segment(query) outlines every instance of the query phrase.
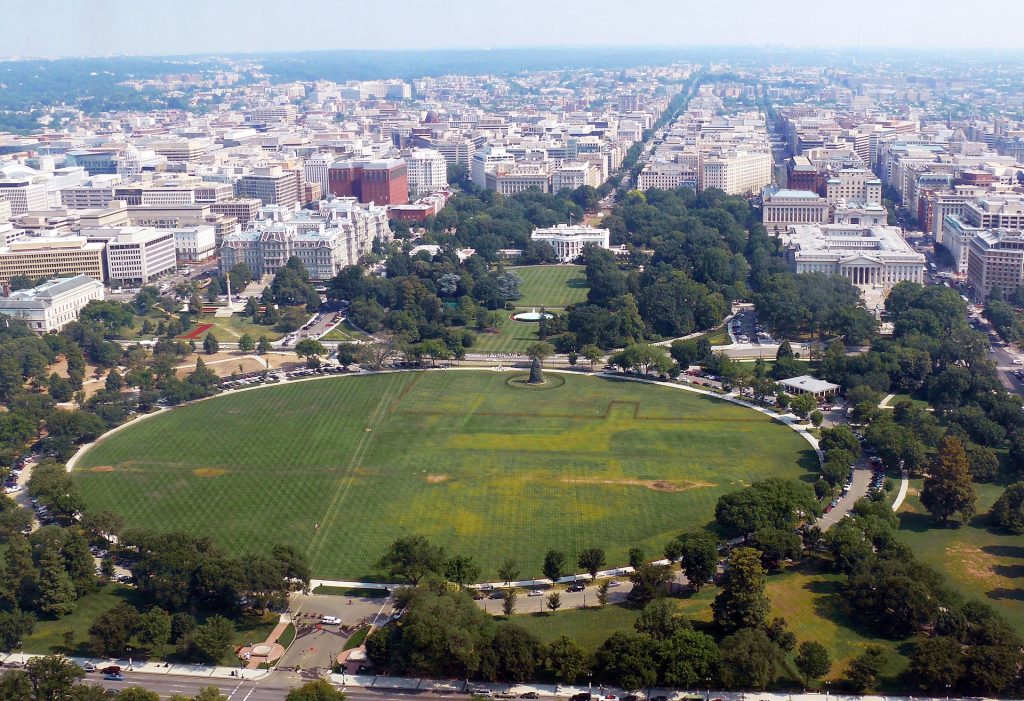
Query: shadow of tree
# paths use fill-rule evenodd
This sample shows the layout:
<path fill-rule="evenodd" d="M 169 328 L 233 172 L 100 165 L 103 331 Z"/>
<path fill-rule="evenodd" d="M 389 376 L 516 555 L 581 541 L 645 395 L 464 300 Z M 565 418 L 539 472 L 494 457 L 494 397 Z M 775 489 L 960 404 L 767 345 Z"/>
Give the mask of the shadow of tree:
<path fill-rule="evenodd" d="M 986 596 L 991 599 L 998 600 L 1007 600 L 1024 601 L 1024 589 L 1019 589 L 1000 587 L 986 592 Z"/>
<path fill-rule="evenodd" d="M 987 545 L 980 548 L 984 552 L 998 557 L 1019 558 L 1024 558 L 1024 546 L 1010 545 Z"/>

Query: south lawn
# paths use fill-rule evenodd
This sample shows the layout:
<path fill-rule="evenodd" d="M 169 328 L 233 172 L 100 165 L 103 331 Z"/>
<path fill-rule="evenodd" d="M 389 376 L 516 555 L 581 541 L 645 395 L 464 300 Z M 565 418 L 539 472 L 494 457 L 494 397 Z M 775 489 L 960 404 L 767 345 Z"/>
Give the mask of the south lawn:
<path fill-rule="evenodd" d="M 802 478 L 817 462 L 808 444 L 795 432 L 752 410 L 683 391 L 591 376 L 567 375 L 563 386 L 542 391 L 509 387 L 507 372 L 453 370 L 318 379 L 215 398 L 150 417 L 101 441 L 78 461 L 73 476 L 89 508 L 114 510 L 125 516 L 127 526 L 209 535 L 228 553 L 259 552 L 280 541 L 306 550 L 315 576 L 323 578 L 369 578 L 379 574 L 373 565 L 396 536 L 420 533 L 454 553 L 474 555 L 489 579 L 506 558 L 516 558 L 525 577 L 539 576 L 543 554 L 552 547 L 571 553 L 602 544 L 610 566 L 627 562 L 628 549 L 636 544 L 655 554 L 679 532 L 709 526 L 718 496 L 769 476 Z"/>
<path fill-rule="evenodd" d="M 523 296 L 514 303 L 519 307 L 529 308 L 534 307 L 563 308 L 571 304 L 585 301 L 588 289 L 584 266 L 566 265 L 547 265 L 543 266 L 528 266 L 509 268 L 523 279 L 520 290 Z"/>

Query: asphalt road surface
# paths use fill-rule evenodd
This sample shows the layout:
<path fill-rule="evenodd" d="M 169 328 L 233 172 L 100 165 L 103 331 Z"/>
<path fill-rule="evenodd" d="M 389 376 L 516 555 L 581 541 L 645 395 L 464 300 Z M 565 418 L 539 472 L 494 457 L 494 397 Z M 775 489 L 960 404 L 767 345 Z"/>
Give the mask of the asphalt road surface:
<path fill-rule="evenodd" d="M 290 690 L 318 677 L 314 675 L 289 672 L 274 672 L 263 680 L 251 681 L 185 676 L 166 676 L 147 674 L 133 674 L 128 671 L 124 682 L 105 681 L 92 674 L 85 681 L 98 684 L 105 688 L 119 690 L 134 686 L 140 686 L 158 693 L 163 700 L 169 699 L 175 695 L 194 696 L 207 687 L 214 686 L 231 701 L 282 701 Z M 424 695 L 428 698 L 469 698 L 461 694 L 440 696 L 423 692 L 405 692 L 394 690 L 372 690 L 350 687 L 345 690 L 350 701 L 388 701 L 398 699 L 408 699 L 413 696 Z"/>

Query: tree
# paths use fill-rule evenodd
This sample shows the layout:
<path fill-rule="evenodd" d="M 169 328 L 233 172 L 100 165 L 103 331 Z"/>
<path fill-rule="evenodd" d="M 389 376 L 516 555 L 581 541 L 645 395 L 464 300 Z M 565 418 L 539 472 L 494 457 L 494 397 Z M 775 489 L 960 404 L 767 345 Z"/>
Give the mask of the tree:
<path fill-rule="evenodd" d="M 609 580 L 604 580 L 598 585 L 596 594 L 599 607 L 604 608 L 607 604 L 610 585 Z"/>
<path fill-rule="evenodd" d="M 530 344 L 526 350 L 526 354 L 529 358 L 538 360 L 542 362 L 547 358 L 555 354 L 555 349 L 553 345 L 543 341 Z"/>
<path fill-rule="evenodd" d="M 116 368 L 109 370 L 105 380 L 105 389 L 109 391 L 115 391 L 119 392 L 124 386 L 123 378 Z"/>
<path fill-rule="evenodd" d="M 766 584 L 765 571 L 760 562 L 760 553 L 755 549 L 743 547 L 732 550 L 724 576 L 723 586 L 712 605 L 714 622 L 723 630 L 729 632 L 745 628 L 759 628 L 765 624 L 770 605 L 765 589 Z"/>
<path fill-rule="evenodd" d="M 731 535 L 749 535 L 762 528 L 793 529 L 800 520 L 816 516 L 820 513 L 820 507 L 811 486 L 801 482 L 776 478 L 756 482 L 745 489 L 723 495 L 716 504 L 716 521 Z"/>
<path fill-rule="evenodd" d="M 216 354 L 219 350 L 219 342 L 211 330 L 204 336 L 203 345 L 204 352 L 208 355 Z"/>
<path fill-rule="evenodd" d="M 156 649 L 157 655 L 162 656 L 164 645 L 170 641 L 171 635 L 171 615 L 162 609 L 154 607 L 142 615 L 139 619 L 136 634 L 140 642 Z"/>
<path fill-rule="evenodd" d="M 136 608 L 125 602 L 123 602 L 97 617 L 89 629 L 90 642 L 89 646 L 92 653 L 97 656 L 110 657 L 116 657 L 122 654 L 139 626 L 141 618 Z"/>
<path fill-rule="evenodd" d="M 663 641 L 660 647 L 660 675 L 663 683 L 667 686 L 677 688 L 694 688 L 703 682 L 716 676 L 720 663 L 720 650 L 714 639 L 705 633 L 693 630 L 688 627 L 679 627 L 670 637 Z"/>
<path fill-rule="evenodd" d="M 496 660 L 495 675 L 500 680 L 520 683 L 533 678 L 537 666 L 541 659 L 542 647 L 540 642 L 533 634 L 514 624 L 505 624 L 498 627 L 491 645 Z"/>
<path fill-rule="evenodd" d="M 806 641 L 800 644 L 798 653 L 794 660 L 794 664 L 799 672 L 804 678 L 806 684 L 811 684 L 813 680 L 826 676 L 831 670 L 832 663 L 827 649 L 821 644 L 815 641 Z"/>
<path fill-rule="evenodd" d="M 589 654 L 568 637 L 563 635 L 555 639 L 548 645 L 545 656 L 546 666 L 556 680 L 563 684 L 573 684 L 591 668 L 591 660 Z"/>
<path fill-rule="evenodd" d="M 932 462 L 920 496 L 921 502 L 930 513 L 943 524 L 947 523 L 950 516 L 959 512 L 963 521 L 967 521 L 975 513 L 976 495 L 971 477 L 968 458 L 962 443 L 952 435 L 945 437 L 940 441 L 936 455 Z"/>
<path fill-rule="evenodd" d="M 869 645 L 861 655 L 854 659 L 850 665 L 847 677 L 847 681 L 854 690 L 860 692 L 876 688 L 878 682 L 885 665 L 885 654 L 883 649 L 876 645 Z"/>
<path fill-rule="evenodd" d="M 558 581 L 563 576 L 566 566 L 567 560 L 566 556 L 563 552 L 555 550 L 549 550 L 544 557 L 543 570 L 544 575 L 554 583 Z"/>
<path fill-rule="evenodd" d="M 790 402 L 790 408 L 792 412 L 802 419 L 807 419 L 811 413 L 817 408 L 818 404 L 817 400 L 812 394 L 806 393 L 801 393 L 793 397 Z"/>
<path fill-rule="evenodd" d="M 446 579 L 459 585 L 464 586 L 478 579 L 480 575 L 480 567 L 471 556 L 453 556 L 445 563 L 444 570 L 444 575 Z"/>
<path fill-rule="evenodd" d="M 313 339 L 304 339 L 295 344 L 295 353 L 301 358 L 307 359 L 307 362 L 312 366 L 319 365 L 319 357 L 327 354 L 326 348 L 318 341 Z"/>
<path fill-rule="evenodd" d="M 81 667 L 62 657 L 49 655 L 30 659 L 25 666 L 25 672 L 32 690 L 32 701 L 57 701 L 67 698 L 76 682 L 86 676 Z"/>
<path fill-rule="evenodd" d="M 394 644 L 397 658 L 401 658 L 401 663 L 394 668 L 403 672 L 422 676 L 466 678 L 477 673 L 493 638 L 494 623 L 490 615 L 480 607 L 463 591 L 437 592 L 420 587 L 412 592 L 400 630 L 395 633 L 397 637 L 387 643 L 389 651 Z"/>
<path fill-rule="evenodd" d="M 514 559 L 509 559 L 504 561 L 498 569 L 498 575 L 500 580 L 508 584 L 518 579 L 520 572 L 519 566 Z"/>
<path fill-rule="evenodd" d="M 641 611 L 634 625 L 634 629 L 639 633 L 651 636 L 657 640 L 665 640 L 674 635 L 677 631 L 691 628 L 689 621 L 679 614 L 673 603 L 669 600 L 664 598 L 658 598 L 646 604 Z"/>
<path fill-rule="evenodd" d="M 715 573 L 719 559 L 715 540 L 708 534 L 699 532 L 680 535 L 677 539 L 679 546 L 677 553 L 681 568 L 687 578 L 690 585 L 695 591 L 699 591 L 703 586 Z"/>
<path fill-rule="evenodd" d="M 377 568 L 386 572 L 391 576 L 401 578 L 416 584 L 427 574 L 440 572 L 445 563 L 444 552 L 442 548 L 432 545 L 424 536 L 410 536 L 394 540 L 388 550 L 380 559 L 377 564 Z"/>
<path fill-rule="evenodd" d="M 264 355 L 270 351 L 271 347 L 269 339 L 265 336 L 261 335 L 257 341 L 256 348 L 256 352 L 260 355 Z"/>
<path fill-rule="evenodd" d="M 546 599 L 546 607 L 553 613 L 557 611 L 561 606 L 560 592 L 555 591 L 550 593 Z"/>
<path fill-rule="evenodd" d="M 256 345 L 254 340 L 250 334 L 246 333 L 240 337 L 238 342 L 239 350 L 243 352 L 251 352 L 255 349 Z"/>
<path fill-rule="evenodd" d="M 962 646 L 958 641 L 951 638 L 939 636 L 922 640 L 915 645 L 910 658 L 907 676 L 922 689 L 926 691 L 943 692 L 956 687 L 964 673 L 966 660 Z"/>
<path fill-rule="evenodd" d="M 213 615 L 203 624 L 196 627 L 187 638 L 185 648 L 185 654 L 192 659 L 208 663 L 216 663 L 222 655 L 225 649 L 230 643 L 235 631 L 235 627 L 231 620 L 219 615 Z"/>
<path fill-rule="evenodd" d="M 777 569 L 783 560 L 797 558 L 801 552 L 801 541 L 799 536 L 791 530 L 787 530 L 771 528 L 765 528 L 754 532 L 749 539 L 749 545 L 761 552 L 763 564 L 770 569 Z"/>
<path fill-rule="evenodd" d="M 12 611 L 0 611 L 0 651 L 10 652 L 21 644 L 22 640 L 32 632 L 35 624 L 35 616 L 31 613 L 23 611 L 15 607 Z M 5 598 L 13 598 L 13 591 L 9 594 L 5 593 Z"/>
<path fill-rule="evenodd" d="M 657 642 L 649 636 L 618 632 L 608 638 L 596 652 L 594 667 L 604 680 L 625 689 L 649 689 L 657 683 L 658 670 L 657 659 Z"/>
<path fill-rule="evenodd" d="M 664 594 L 666 585 L 673 580 L 673 577 L 670 566 L 654 564 L 644 564 L 630 575 L 630 580 L 633 586 L 628 595 L 629 600 L 637 603 L 644 604 Z"/>
<path fill-rule="evenodd" d="M 541 358 L 537 357 L 533 357 L 531 361 L 528 384 L 533 384 L 535 385 L 544 383 Z"/>
<path fill-rule="evenodd" d="M 516 588 L 509 587 L 511 588 L 506 589 L 502 601 L 502 608 L 506 618 L 510 618 L 511 614 L 515 611 L 518 595 Z"/>
<path fill-rule="evenodd" d="M 580 350 L 580 355 L 590 363 L 591 371 L 593 371 L 595 363 L 604 357 L 604 352 L 596 344 L 585 344 Z"/>
<path fill-rule="evenodd" d="M 992 506 L 989 515 L 993 523 L 1003 530 L 1016 535 L 1024 534 L 1024 482 L 1017 482 L 1007 487 L 1003 493 Z"/>
<path fill-rule="evenodd" d="M 578 566 L 590 574 L 592 580 L 596 579 L 597 573 L 606 563 L 604 550 L 600 548 L 589 548 L 584 550 L 579 554 L 577 562 Z"/>
<path fill-rule="evenodd" d="M 762 690 L 775 679 L 777 666 L 781 658 L 781 652 L 761 628 L 741 628 L 721 642 L 721 679 L 728 687 L 735 688 Z"/>
<path fill-rule="evenodd" d="M 308 682 L 299 687 L 290 690 L 284 701 L 346 701 L 346 695 L 342 692 L 338 690 L 325 679 L 316 679 L 318 680 Z"/>
<path fill-rule="evenodd" d="M 44 614 L 58 618 L 74 611 L 76 598 L 76 592 L 72 581 L 65 568 L 63 557 L 59 549 L 51 548 L 46 550 L 40 561 L 39 594 L 39 611 Z"/>
<path fill-rule="evenodd" d="M 631 567 L 635 569 L 641 566 L 645 561 L 645 555 L 643 549 L 638 547 L 634 547 L 629 550 L 628 556 L 630 568 Z"/>

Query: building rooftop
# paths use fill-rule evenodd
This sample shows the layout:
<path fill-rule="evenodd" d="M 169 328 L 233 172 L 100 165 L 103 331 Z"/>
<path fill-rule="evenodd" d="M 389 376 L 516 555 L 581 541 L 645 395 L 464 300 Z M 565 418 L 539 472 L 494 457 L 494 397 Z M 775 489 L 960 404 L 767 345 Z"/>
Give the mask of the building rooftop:
<path fill-rule="evenodd" d="M 781 380 L 778 383 L 784 386 L 815 394 L 826 392 L 834 392 L 839 390 L 841 386 L 822 380 L 818 379 L 810 375 L 804 375 Z"/>
<path fill-rule="evenodd" d="M 54 279 L 32 288 L 12 292 L 7 298 L 0 298 L 0 308 L 7 309 L 45 309 L 55 297 L 84 286 L 100 283 L 87 275 L 77 275 L 72 277 Z"/>

